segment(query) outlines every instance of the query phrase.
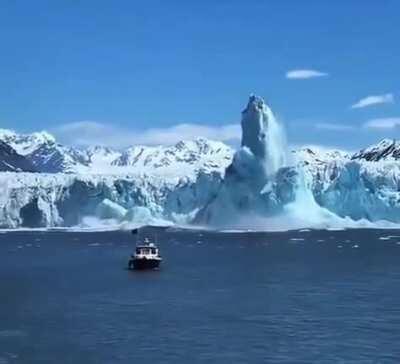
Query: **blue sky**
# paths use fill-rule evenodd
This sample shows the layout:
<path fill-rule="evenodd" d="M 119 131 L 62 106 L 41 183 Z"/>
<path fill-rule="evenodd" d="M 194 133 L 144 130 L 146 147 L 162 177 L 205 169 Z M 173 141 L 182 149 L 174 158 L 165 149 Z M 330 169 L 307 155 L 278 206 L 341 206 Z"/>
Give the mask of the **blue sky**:
<path fill-rule="evenodd" d="M 252 91 L 265 98 L 286 127 L 290 144 L 318 144 L 353 149 L 375 142 L 384 137 L 399 137 L 400 114 L 399 99 L 400 63 L 399 28 L 400 1 L 395 0 L 353 1 L 230 0 L 176 1 L 172 0 L 120 1 L 37 0 L 33 1 L 3 0 L 0 11 L 0 127 L 25 132 L 46 129 L 55 133 L 62 141 L 73 142 L 83 135 L 82 141 L 108 144 L 173 142 L 176 138 L 202 134 L 227 139 L 237 131 L 232 124 L 239 125 L 240 113 Z M 290 74 L 304 78 L 287 78 L 292 70 L 313 70 L 324 75 L 303 72 Z"/>

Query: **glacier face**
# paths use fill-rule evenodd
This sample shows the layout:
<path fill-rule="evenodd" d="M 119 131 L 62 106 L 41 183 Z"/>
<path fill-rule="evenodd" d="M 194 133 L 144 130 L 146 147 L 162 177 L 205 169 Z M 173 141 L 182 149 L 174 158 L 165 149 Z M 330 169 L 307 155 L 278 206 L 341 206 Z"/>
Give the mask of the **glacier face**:
<path fill-rule="evenodd" d="M 398 164 L 388 161 L 383 161 L 375 163 L 363 162 L 352 160 L 343 160 L 330 163 L 318 171 L 310 174 L 311 186 L 315 199 L 319 205 L 325 207 L 339 216 L 344 217 L 348 217 L 354 220 L 365 219 L 370 221 L 385 220 L 395 222 L 400 222 L 400 170 Z"/>
<path fill-rule="evenodd" d="M 155 224 L 176 222 L 182 224 L 189 223 L 191 219 L 201 207 L 205 205 L 212 196 L 219 188 L 222 178 L 221 174 L 217 172 L 206 173 L 200 172 L 192 178 L 187 177 L 166 179 L 158 176 L 140 175 L 129 175 L 125 176 L 111 175 L 88 175 L 21 173 L 0 173 L 0 228 L 32 227 L 85 226 L 95 223 L 107 223 L 116 225 L 126 223 Z"/>
<path fill-rule="evenodd" d="M 354 221 L 375 222 L 384 220 L 395 223 L 400 222 L 400 142 L 388 139 L 353 154 L 343 152 L 305 148 L 287 153 L 284 134 L 272 111 L 260 97 L 251 96 L 242 116 L 242 147 L 235 152 L 223 143 L 201 139 L 180 142 L 175 145 L 154 147 L 136 146 L 120 150 L 98 146 L 80 149 L 60 145 L 52 136 L 45 132 L 21 135 L 8 131 L 0 131 L 0 141 L 4 146 L 4 155 L 14 159 L 2 159 L 6 168 L 11 160 L 23 161 L 43 173 L 0 172 L 0 228 L 93 226 L 100 224 L 119 226 L 134 224 L 193 224 L 221 228 L 252 228 L 263 229 L 308 226 L 324 227 L 345 225 L 354 226 Z"/>

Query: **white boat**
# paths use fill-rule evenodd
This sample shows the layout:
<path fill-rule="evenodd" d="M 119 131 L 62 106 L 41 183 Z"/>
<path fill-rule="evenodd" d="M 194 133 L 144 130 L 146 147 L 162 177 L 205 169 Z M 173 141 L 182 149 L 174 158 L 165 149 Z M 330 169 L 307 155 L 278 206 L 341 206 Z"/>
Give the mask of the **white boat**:
<path fill-rule="evenodd" d="M 132 254 L 128 264 L 129 269 L 140 270 L 148 270 L 160 268 L 159 267 L 162 260 L 158 247 L 154 243 L 149 243 L 147 239 L 145 239 L 144 243 L 136 246 L 134 254 Z"/>

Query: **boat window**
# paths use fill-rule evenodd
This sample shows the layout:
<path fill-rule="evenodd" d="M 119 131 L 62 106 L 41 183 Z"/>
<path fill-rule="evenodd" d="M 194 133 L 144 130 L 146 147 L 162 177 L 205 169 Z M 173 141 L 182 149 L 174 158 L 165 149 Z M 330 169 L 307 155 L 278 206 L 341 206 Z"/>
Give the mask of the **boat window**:
<path fill-rule="evenodd" d="M 135 251 L 136 251 L 136 254 L 144 255 L 149 254 L 157 254 L 157 248 L 149 247 L 137 247 Z"/>

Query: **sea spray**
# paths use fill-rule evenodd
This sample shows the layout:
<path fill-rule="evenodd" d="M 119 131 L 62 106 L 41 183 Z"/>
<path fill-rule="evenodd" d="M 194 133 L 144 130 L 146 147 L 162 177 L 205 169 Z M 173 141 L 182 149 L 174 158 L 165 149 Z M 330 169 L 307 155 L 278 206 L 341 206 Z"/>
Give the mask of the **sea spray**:
<path fill-rule="evenodd" d="M 275 117 L 271 109 L 265 103 L 263 99 L 252 94 L 246 107 L 242 114 L 242 118 L 241 122 L 242 130 L 242 147 L 247 147 L 252 153 L 255 158 L 259 160 L 261 165 L 264 170 L 266 176 L 272 176 L 282 167 L 286 165 L 286 149 L 285 136 L 282 128 Z"/>
<path fill-rule="evenodd" d="M 293 201 L 293 192 L 294 176 L 291 170 L 285 168 L 287 161 L 287 150 L 283 130 L 271 110 L 260 97 L 251 95 L 247 105 L 242 114 L 241 124 L 242 128 L 242 146 L 235 154 L 231 165 L 226 169 L 225 178 L 222 186 L 218 193 L 197 215 L 194 222 L 202 225 L 206 224 L 222 226 L 242 225 L 246 223 L 248 216 L 252 222 L 259 216 L 263 218 L 272 216 L 282 211 L 283 204 Z"/>

